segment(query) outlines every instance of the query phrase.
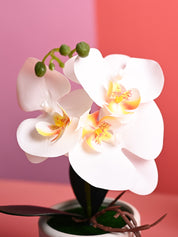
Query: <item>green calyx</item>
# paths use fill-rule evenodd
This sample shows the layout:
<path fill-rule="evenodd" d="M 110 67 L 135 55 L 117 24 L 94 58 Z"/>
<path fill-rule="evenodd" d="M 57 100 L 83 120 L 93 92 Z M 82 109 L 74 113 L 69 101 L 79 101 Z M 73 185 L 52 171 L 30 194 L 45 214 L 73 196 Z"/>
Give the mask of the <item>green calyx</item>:
<path fill-rule="evenodd" d="M 58 53 L 63 56 L 67 56 L 70 58 L 72 57 L 75 52 L 81 57 L 87 57 L 89 53 L 90 49 L 90 47 L 87 43 L 83 42 L 81 42 L 76 45 L 76 47 L 72 51 L 69 46 L 65 44 L 62 44 L 59 48 L 55 48 L 51 50 L 44 56 L 43 60 L 36 63 L 35 68 L 35 72 L 36 76 L 40 77 L 44 76 L 46 72 L 46 68 L 45 61 L 48 57 L 51 57 L 48 65 L 50 70 L 54 70 L 55 69 L 55 65 L 53 62 L 55 61 L 58 65 L 59 67 L 64 68 L 65 64 L 60 60 L 58 56 L 55 55 L 55 53 Z"/>

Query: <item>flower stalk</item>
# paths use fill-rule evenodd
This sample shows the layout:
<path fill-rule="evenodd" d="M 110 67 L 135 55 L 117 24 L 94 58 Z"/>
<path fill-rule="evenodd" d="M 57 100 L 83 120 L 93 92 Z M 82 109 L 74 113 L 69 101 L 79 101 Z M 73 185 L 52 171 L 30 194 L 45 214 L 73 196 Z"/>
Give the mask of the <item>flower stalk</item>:
<path fill-rule="evenodd" d="M 65 64 L 64 62 L 60 60 L 61 59 L 54 54 L 57 52 L 63 56 L 68 56 L 70 59 L 76 51 L 80 57 L 84 57 L 88 56 L 90 50 L 90 46 L 86 43 L 85 42 L 81 42 L 76 45 L 76 47 L 72 51 L 69 46 L 64 44 L 63 44 L 58 48 L 54 48 L 47 53 L 42 60 L 43 61 L 39 61 L 35 66 L 35 72 L 38 77 L 40 77 L 44 76 L 46 72 L 46 68 L 45 63 L 46 59 L 50 56 L 51 58 L 49 64 L 49 68 L 50 70 L 54 70 L 55 68 L 55 64 L 54 66 L 53 61 L 55 61 L 57 62 L 59 67 L 64 68 Z"/>
<path fill-rule="evenodd" d="M 91 196 L 91 192 L 90 183 L 89 185 L 86 181 L 85 184 L 84 183 L 85 187 L 86 202 L 86 206 L 87 208 L 86 209 L 87 213 L 87 217 L 90 218 L 91 218 L 92 214 L 92 209 Z"/>

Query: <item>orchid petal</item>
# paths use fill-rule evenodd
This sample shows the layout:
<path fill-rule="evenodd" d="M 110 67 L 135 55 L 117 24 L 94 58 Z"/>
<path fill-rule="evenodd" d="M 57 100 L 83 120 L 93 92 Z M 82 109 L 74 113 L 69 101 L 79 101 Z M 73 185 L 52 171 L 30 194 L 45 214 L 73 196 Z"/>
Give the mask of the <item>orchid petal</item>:
<path fill-rule="evenodd" d="M 79 82 L 75 75 L 74 70 L 74 64 L 77 57 L 78 56 L 73 56 L 73 57 L 69 59 L 69 60 L 65 62 L 65 67 L 64 65 L 63 71 L 67 78 L 68 78 L 72 81 L 76 83 L 80 83 Z"/>
<path fill-rule="evenodd" d="M 118 54 L 111 54 L 113 55 L 109 55 L 104 58 L 105 63 L 105 67 L 108 67 L 108 71 L 111 79 L 114 78 L 118 78 L 116 79 L 120 80 L 122 79 L 122 75 L 123 71 L 125 68 L 130 58 L 129 56 Z"/>
<path fill-rule="evenodd" d="M 86 147 L 81 144 L 75 147 L 69 154 L 69 159 L 70 163 L 77 174 L 83 179 L 95 187 L 99 187 L 104 189 L 117 190 L 125 190 L 130 188 L 131 182 L 134 182 L 135 168 L 132 164 L 126 157 L 120 149 L 120 148 L 116 147 L 106 144 L 104 150 L 100 153 L 90 150 Z"/>
<path fill-rule="evenodd" d="M 140 195 L 145 195 L 149 194 L 154 191 L 157 185 L 158 181 L 158 173 L 155 161 L 153 160 L 145 160 L 141 159 L 133 154 L 133 153 L 126 151 L 128 150 L 123 149 L 123 152 L 136 168 L 136 177 L 134 181 L 130 190 L 131 191 Z"/>
<path fill-rule="evenodd" d="M 50 71 L 47 67 L 47 71 L 44 77 L 40 78 L 35 75 L 34 69 L 35 65 L 39 60 L 34 58 L 28 58 L 24 64 L 18 76 L 17 83 L 17 94 L 18 100 L 20 107 L 25 111 L 43 110 L 42 106 L 45 102 L 49 103 L 53 100 L 56 100 L 62 97 L 70 91 L 70 84 L 68 80 L 60 73 L 56 71 Z"/>
<path fill-rule="evenodd" d="M 119 133 L 121 134 L 122 142 L 122 146 L 131 152 L 138 156 L 143 158 L 144 159 L 154 159 L 158 156 L 162 149 L 163 143 L 163 131 L 164 129 L 162 116 L 155 102 L 148 102 L 150 103 L 143 104 L 139 106 L 139 107 L 132 118 L 129 123 L 124 125 L 120 127 Z"/>
<path fill-rule="evenodd" d="M 72 91 L 70 94 L 69 94 L 65 96 L 61 99 L 59 100 L 59 104 L 64 108 L 65 108 L 66 113 L 70 116 L 68 117 L 79 117 L 83 114 L 90 109 L 93 102 L 83 89 L 80 89 Z"/>
<path fill-rule="evenodd" d="M 106 116 L 113 117 L 113 119 L 116 121 L 112 121 L 115 123 L 114 129 L 118 129 L 121 124 L 125 124 L 129 122 L 132 118 L 134 115 L 135 114 L 131 112 L 125 113 L 127 112 L 123 112 L 123 110 L 120 111 L 120 115 L 119 113 L 111 113 L 111 111 L 106 107 L 108 106 L 104 106 L 104 107 L 100 109 L 100 115 L 99 117 L 101 118 Z M 120 108 L 121 110 L 121 105 Z"/>
<path fill-rule="evenodd" d="M 48 66 L 47 69 L 45 76 L 44 74 L 44 77 L 46 81 L 46 85 L 51 96 L 53 100 L 57 100 L 61 98 L 70 92 L 71 88 L 70 82 L 68 80 L 64 75 L 59 72 L 55 70 L 52 71 L 48 69 Z"/>
<path fill-rule="evenodd" d="M 32 154 L 25 153 L 28 160 L 32 163 L 37 164 L 42 162 L 46 160 L 48 158 L 46 157 L 41 157 L 30 155 Z"/>
<path fill-rule="evenodd" d="M 66 128 L 64 132 L 61 137 L 53 142 L 50 140 L 52 139 L 42 136 L 36 131 L 35 126 L 38 122 L 46 120 L 47 121 L 48 121 L 48 117 L 46 115 L 46 118 L 42 117 L 40 117 L 33 119 L 28 119 L 23 121 L 19 126 L 17 132 L 17 137 L 18 143 L 22 150 L 27 153 L 34 156 L 45 157 L 55 157 L 63 155 L 67 153 L 75 146 L 81 135 L 81 130 L 76 130 L 78 123 L 78 119 L 72 119 L 70 123 Z"/>
<path fill-rule="evenodd" d="M 51 124 L 47 122 L 39 121 L 41 122 L 37 122 L 36 127 L 37 132 L 41 135 L 44 136 L 50 136 L 55 135 L 55 129 L 53 129 L 51 128 Z"/>
<path fill-rule="evenodd" d="M 152 60 L 134 58 L 130 58 L 130 60 L 128 61 L 123 73 L 123 75 L 122 84 L 128 89 L 132 88 L 136 88 L 139 90 L 141 97 L 141 103 L 148 102 L 152 100 L 153 100 L 159 96 L 163 88 L 164 82 L 164 76 L 161 68 L 158 63 Z"/>
<path fill-rule="evenodd" d="M 77 78 L 80 83 L 84 89 L 97 105 L 101 106 L 104 104 L 105 100 L 105 93 L 106 93 L 105 89 L 107 85 L 108 81 L 108 78 L 106 77 L 104 61 L 101 54 L 98 50 L 94 49 L 90 49 L 90 51 L 89 56 L 85 58 L 77 57 L 74 64 L 74 71 Z"/>

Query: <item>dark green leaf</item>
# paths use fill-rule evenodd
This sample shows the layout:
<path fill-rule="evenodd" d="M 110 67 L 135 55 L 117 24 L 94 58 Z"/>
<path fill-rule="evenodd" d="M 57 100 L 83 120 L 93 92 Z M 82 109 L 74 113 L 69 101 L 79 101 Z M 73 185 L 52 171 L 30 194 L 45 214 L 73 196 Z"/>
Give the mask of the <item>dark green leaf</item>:
<path fill-rule="evenodd" d="M 70 165 L 70 179 L 71 185 L 73 189 L 75 195 L 78 201 L 83 208 L 87 216 L 93 215 L 97 212 L 101 205 L 108 191 L 103 189 L 97 188 L 89 184 L 81 178 L 78 175 L 73 169 Z M 91 210 L 89 211 L 90 208 L 89 205 L 91 206 Z M 87 191 L 86 189 L 87 186 Z"/>

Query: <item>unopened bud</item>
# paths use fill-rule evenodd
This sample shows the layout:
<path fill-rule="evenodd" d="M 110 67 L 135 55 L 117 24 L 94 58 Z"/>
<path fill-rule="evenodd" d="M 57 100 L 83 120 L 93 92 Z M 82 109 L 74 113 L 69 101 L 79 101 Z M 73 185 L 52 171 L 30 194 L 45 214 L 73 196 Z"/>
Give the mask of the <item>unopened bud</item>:
<path fill-rule="evenodd" d="M 35 68 L 35 72 L 36 76 L 41 77 L 45 75 L 46 71 L 46 65 L 42 62 L 40 61 L 36 63 Z"/>
<path fill-rule="evenodd" d="M 77 44 L 76 47 L 76 51 L 80 57 L 87 57 L 89 53 L 90 49 L 90 46 L 85 42 L 81 42 Z"/>

